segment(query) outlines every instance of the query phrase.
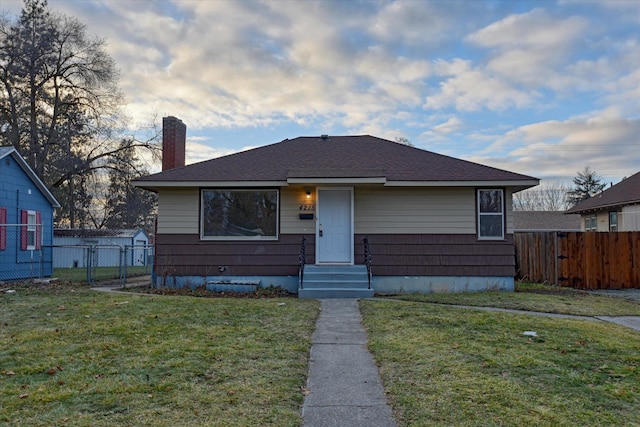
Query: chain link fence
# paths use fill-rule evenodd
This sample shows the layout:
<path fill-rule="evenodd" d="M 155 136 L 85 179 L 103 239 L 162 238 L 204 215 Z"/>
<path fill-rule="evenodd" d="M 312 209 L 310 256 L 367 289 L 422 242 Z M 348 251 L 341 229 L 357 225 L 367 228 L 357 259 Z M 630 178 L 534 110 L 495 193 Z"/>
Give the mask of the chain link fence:
<path fill-rule="evenodd" d="M 93 286 L 103 282 L 124 286 L 135 277 L 147 276 L 151 274 L 153 266 L 154 249 L 152 245 L 43 245 L 42 225 L 2 224 L 0 228 L 0 282 L 43 281 L 54 279 L 88 284 Z"/>
<path fill-rule="evenodd" d="M 150 245 L 109 245 L 100 244 L 96 245 L 64 245 L 52 246 L 53 264 L 53 271 L 56 278 L 67 281 L 85 282 L 95 286 L 97 282 L 110 281 L 117 281 L 121 286 L 125 286 L 134 277 L 146 276 L 151 274 L 153 266 L 154 247 Z"/>
<path fill-rule="evenodd" d="M 0 282 L 27 280 L 33 280 L 50 276 L 52 272 L 51 248 L 42 247 L 42 224 L 0 224 Z"/>

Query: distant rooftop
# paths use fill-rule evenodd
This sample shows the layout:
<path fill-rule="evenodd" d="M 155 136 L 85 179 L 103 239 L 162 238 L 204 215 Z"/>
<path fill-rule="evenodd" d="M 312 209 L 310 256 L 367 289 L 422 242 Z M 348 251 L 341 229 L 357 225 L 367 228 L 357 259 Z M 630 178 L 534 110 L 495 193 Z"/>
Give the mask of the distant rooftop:
<path fill-rule="evenodd" d="M 112 238 L 132 238 L 142 230 L 140 229 L 70 229 L 56 228 L 54 231 L 54 237 L 66 237 L 89 238 L 111 237 Z"/>
<path fill-rule="evenodd" d="M 529 231 L 581 231 L 580 214 L 566 214 L 560 211 L 513 211 L 514 231 L 518 232 Z"/>
<path fill-rule="evenodd" d="M 600 193 L 595 195 L 590 198 L 579 203 L 575 206 L 567 211 L 569 213 L 582 213 L 604 209 L 613 208 L 634 204 L 640 204 L 640 171 L 607 189 Z"/>

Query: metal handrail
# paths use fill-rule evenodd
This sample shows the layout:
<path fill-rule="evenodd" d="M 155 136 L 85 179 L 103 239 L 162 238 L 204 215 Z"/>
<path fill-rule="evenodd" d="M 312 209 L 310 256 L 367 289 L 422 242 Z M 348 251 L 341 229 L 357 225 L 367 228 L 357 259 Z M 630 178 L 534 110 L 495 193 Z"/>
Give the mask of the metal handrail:
<path fill-rule="evenodd" d="M 306 262 L 306 239 L 304 236 L 302 239 L 299 257 L 299 289 L 303 289 L 304 270 Z"/>
<path fill-rule="evenodd" d="M 371 279 L 372 275 L 371 270 L 371 254 L 369 242 L 368 237 L 363 238 L 364 250 L 364 264 L 366 265 L 368 278 L 368 289 L 371 289 Z"/>

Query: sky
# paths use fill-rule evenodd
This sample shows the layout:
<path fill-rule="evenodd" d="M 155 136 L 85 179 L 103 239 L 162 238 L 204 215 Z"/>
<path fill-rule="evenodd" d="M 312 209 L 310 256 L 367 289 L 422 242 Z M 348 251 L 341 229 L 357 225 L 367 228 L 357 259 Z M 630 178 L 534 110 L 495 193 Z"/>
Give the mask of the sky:
<path fill-rule="evenodd" d="M 107 40 L 107 50 L 120 69 L 120 88 L 125 95 L 132 128 L 143 127 L 163 116 L 178 116 L 187 126 L 187 164 L 299 136 L 332 135 L 371 135 L 392 140 L 405 137 L 416 147 L 540 178 L 547 183 L 568 182 L 588 165 L 607 182 L 616 183 L 640 170 L 640 0 L 443 1 L 377 1 L 49 0 L 49 7 L 86 23 L 87 34 Z M 23 5 L 20 0 L 0 0 L 0 9 L 17 15 Z"/>

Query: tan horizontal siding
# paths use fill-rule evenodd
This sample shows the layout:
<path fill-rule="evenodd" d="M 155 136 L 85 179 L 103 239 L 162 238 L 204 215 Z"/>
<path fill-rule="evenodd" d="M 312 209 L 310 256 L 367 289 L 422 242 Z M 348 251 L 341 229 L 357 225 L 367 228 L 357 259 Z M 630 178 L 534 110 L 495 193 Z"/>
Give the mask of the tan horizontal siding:
<path fill-rule="evenodd" d="M 300 213 L 311 213 L 315 216 L 315 210 L 300 212 L 300 206 L 310 204 L 315 206 L 315 188 L 311 187 L 297 186 L 281 187 L 280 198 L 280 234 L 315 234 L 315 220 L 301 220 L 299 217 Z M 306 190 L 311 191 L 311 198 L 306 200 Z"/>
<path fill-rule="evenodd" d="M 475 190 L 471 188 L 401 188 L 357 187 L 354 194 L 355 202 L 355 233 L 379 233 L 384 234 L 433 233 L 472 234 L 476 233 Z M 158 233 L 171 234 L 199 234 L 199 200 L 200 194 L 198 188 L 183 188 L 179 189 L 162 189 L 159 194 L 158 211 Z M 315 234 L 315 220 L 303 220 L 299 219 L 300 206 L 307 204 L 316 205 L 314 187 L 293 186 L 280 188 L 280 220 L 279 229 L 281 234 Z M 513 225 L 511 202 L 511 193 L 507 190 L 507 233 L 512 233 Z M 305 196 L 307 187 L 311 192 L 313 197 L 308 201 Z M 304 213 L 313 213 L 315 219 L 316 211 L 304 211 Z"/>
<path fill-rule="evenodd" d="M 199 234 L 199 188 L 182 188 L 180 189 L 163 189 L 159 192 L 158 203 L 158 234 Z"/>
<path fill-rule="evenodd" d="M 463 234 L 475 233 L 475 194 L 473 188 L 366 188 L 361 187 L 355 189 L 355 233 L 405 234 L 410 233 L 440 233 Z"/>
<path fill-rule="evenodd" d="M 513 203 L 512 192 L 509 188 L 505 190 L 506 204 L 506 234 L 513 234 L 514 230 L 513 229 Z"/>

